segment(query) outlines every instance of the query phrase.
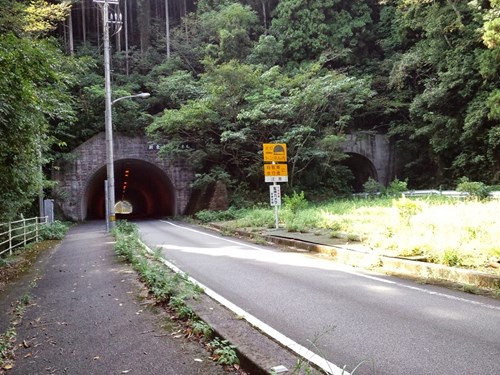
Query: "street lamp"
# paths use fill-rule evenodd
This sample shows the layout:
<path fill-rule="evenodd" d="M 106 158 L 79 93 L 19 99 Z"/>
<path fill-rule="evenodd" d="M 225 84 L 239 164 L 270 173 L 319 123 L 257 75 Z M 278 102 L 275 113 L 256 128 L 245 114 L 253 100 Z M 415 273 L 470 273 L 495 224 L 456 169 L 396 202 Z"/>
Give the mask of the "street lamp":
<path fill-rule="evenodd" d="M 114 100 L 113 100 L 111 104 L 115 104 L 115 103 L 124 99 L 131 98 L 144 98 L 142 99 L 148 98 L 150 97 L 150 93 L 140 93 L 138 94 L 125 96 L 118 98 Z"/>
<path fill-rule="evenodd" d="M 114 168 L 113 141 L 112 118 L 111 106 L 117 102 L 129 98 L 146 98 L 150 97 L 150 93 L 139 93 L 137 94 L 120 97 L 111 101 L 111 95 L 106 95 L 106 114 L 105 119 L 106 141 L 107 165 L 107 183 L 105 187 L 105 195 L 107 204 L 106 215 L 106 227 L 108 231 L 114 227 L 115 221 L 115 189 Z M 111 88 L 110 85 L 106 87 L 106 93 L 111 93 Z"/>

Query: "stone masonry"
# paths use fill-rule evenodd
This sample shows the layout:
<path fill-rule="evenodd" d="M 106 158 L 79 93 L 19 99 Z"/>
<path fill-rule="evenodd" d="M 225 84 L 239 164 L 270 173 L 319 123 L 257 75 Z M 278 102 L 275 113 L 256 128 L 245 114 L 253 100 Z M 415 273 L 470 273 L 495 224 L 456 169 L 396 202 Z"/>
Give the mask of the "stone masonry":
<path fill-rule="evenodd" d="M 55 202 L 66 217 L 76 221 L 86 220 L 88 192 L 93 179 L 106 165 L 106 154 L 105 133 L 99 133 L 74 150 L 70 159 L 60 163 L 53 173 L 53 179 L 57 182 Z M 143 137 L 131 137 L 115 134 L 114 139 L 114 158 L 115 162 L 126 159 L 138 160 L 156 166 L 167 178 L 171 182 L 175 202 L 174 215 L 180 215 L 186 212 L 192 191 L 190 186 L 195 174 L 186 162 L 174 162 L 159 157 L 157 147 L 151 144 Z M 344 152 L 363 156 L 376 173 L 375 179 L 386 187 L 393 177 L 394 163 L 393 148 L 388 138 L 384 135 L 367 132 L 359 132 L 347 135 L 343 148 Z"/>
<path fill-rule="evenodd" d="M 96 173 L 106 167 L 106 150 L 105 133 L 99 133 L 72 151 L 71 160 L 62 162 L 53 172 L 53 178 L 57 182 L 55 202 L 63 212 L 66 217 L 76 221 L 85 220 L 87 204 L 87 191 L 92 180 Z M 175 215 L 184 213 L 191 195 L 190 185 L 194 177 L 194 173 L 186 162 L 174 162 L 159 157 L 157 147 L 151 144 L 143 137 L 130 137 L 114 134 L 114 162 L 124 159 L 132 159 L 146 162 L 154 165 L 166 175 L 173 186 L 175 201 Z"/>

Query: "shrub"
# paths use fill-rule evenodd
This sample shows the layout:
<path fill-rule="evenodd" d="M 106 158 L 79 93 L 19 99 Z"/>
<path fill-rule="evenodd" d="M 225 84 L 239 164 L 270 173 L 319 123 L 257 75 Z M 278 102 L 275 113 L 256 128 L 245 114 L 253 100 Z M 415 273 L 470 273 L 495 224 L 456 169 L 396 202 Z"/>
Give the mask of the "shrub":
<path fill-rule="evenodd" d="M 312 228 L 316 227 L 317 224 L 320 219 L 319 218 L 320 213 L 315 210 L 311 209 L 304 209 L 295 213 L 285 210 L 282 216 L 282 220 L 285 224 L 286 229 L 290 232 L 305 232 Z"/>
<path fill-rule="evenodd" d="M 116 222 L 116 226 L 114 230 L 120 232 L 121 234 L 128 235 L 137 234 L 138 232 L 137 226 L 125 220 L 120 220 Z"/>
<path fill-rule="evenodd" d="M 407 185 L 407 180 L 403 181 L 400 180 L 396 178 L 396 179 L 391 182 L 385 191 L 387 195 L 394 196 L 401 196 L 401 194 L 408 190 Z"/>
<path fill-rule="evenodd" d="M 487 197 L 489 192 L 488 186 L 481 182 L 471 181 L 466 177 L 462 177 L 459 181 L 456 190 L 460 192 L 464 192 L 468 193 L 471 197 L 479 199 L 483 199 Z"/>
<path fill-rule="evenodd" d="M 379 193 L 382 187 L 380 183 L 369 177 L 367 181 L 363 184 L 363 191 L 369 195 L 374 196 L 378 193 Z"/>
<path fill-rule="evenodd" d="M 45 224 L 40 226 L 39 234 L 40 240 L 59 240 L 63 239 L 67 232 L 70 227 L 64 223 L 60 221 L 53 221 L 55 222 Z"/>
<path fill-rule="evenodd" d="M 462 262 L 461 257 L 457 249 L 445 249 L 443 253 L 442 264 L 447 265 L 452 267 L 455 266 L 461 266 Z"/>
<path fill-rule="evenodd" d="M 195 216 L 196 218 L 204 223 L 221 221 L 234 220 L 236 217 L 236 213 L 234 208 L 230 208 L 227 210 L 221 211 L 207 210 L 203 210 L 196 213 Z"/>
<path fill-rule="evenodd" d="M 295 190 L 291 196 L 286 195 L 285 194 L 283 198 L 284 208 L 294 213 L 307 208 L 308 204 L 308 202 L 305 198 L 304 193 L 302 190 L 299 195 Z"/>
<path fill-rule="evenodd" d="M 413 200 L 408 199 L 404 196 L 399 199 L 394 201 L 394 205 L 398 210 L 400 216 L 403 221 L 408 225 L 410 221 L 411 217 L 422 211 L 422 207 L 420 203 Z"/>
<path fill-rule="evenodd" d="M 500 185 L 490 185 L 489 187 L 488 185 L 488 190 L 489 192 L 496 191 L 500 191 Z"/>

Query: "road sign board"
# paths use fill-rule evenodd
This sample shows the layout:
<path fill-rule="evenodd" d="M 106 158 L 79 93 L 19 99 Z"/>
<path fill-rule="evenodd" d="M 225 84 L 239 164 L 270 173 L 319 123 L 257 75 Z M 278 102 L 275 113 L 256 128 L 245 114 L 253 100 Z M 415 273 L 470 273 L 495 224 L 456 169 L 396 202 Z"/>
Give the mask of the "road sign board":
<path fill-rule="evenodd" d="M 283 176 L 288 176 L 288 171 L 287 164 L 264 164 L 264 175 L 267 176 L 280 176 L 285 177 Z"/>
<path fill-rule="evenodd" d="M 287 151 L 286 144 L 263 144 L 263 157 L 265 162 L 287 162 Z"/>
<path fill-rule="evenodd" d="M 288 176 L 265 176 L 265 182 L 273 182 L 271 183 L 278 182 L 288 182 Z"/>
<path fill-rule="evenodd" d="M 270 190 L 270 205 L 273 206 L 280 206 L 281 204 L 281 196 L 280 185 L 271 185 L 269 186 Z"/>

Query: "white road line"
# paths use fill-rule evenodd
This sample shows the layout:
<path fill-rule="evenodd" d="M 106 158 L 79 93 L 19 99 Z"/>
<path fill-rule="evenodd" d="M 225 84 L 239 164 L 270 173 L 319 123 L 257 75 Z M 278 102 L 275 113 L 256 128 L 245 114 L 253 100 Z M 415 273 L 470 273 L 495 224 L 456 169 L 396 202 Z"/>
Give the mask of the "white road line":
<path fill-rule="evenodd" d="M 261 248 L 237 241 L 228 239 L 223 237 L 211 234 L 194 229 L 190 228 L 167 221 L 163 220 L 159 221 L 170 225 L 175 227 L 190 231 L 203 235 L 221 240 L 241 246 L 249 248 L 258 250 L 262 250 Z"/>
<path fill-rule="evenodd" d="M 173 271 L 182 275 L 197 286 L 201 287 L 208 296 L 227 308 L 238 316 L 243 318 L 252 325 L 256 327 L 270 337 L 296 353 L 310 363 L 312 363 L 320 368 L 328 374 L 335 375 L 351 375 L 350 373 L 304 347 L 297 343 L 236 305 L 190 276 L 186 274 L 176 266 L 164 258 L 159 260 Z M 173 223 L 165 222 L 167 223 L 187 230 L 198 231 L 188 228 L 179 226 Z M 142 242 L 141 243 L 148 252 L 154 253 L 147 245 Z M 205 233 L 198 232 L 200 233 L 213 236 Z M 216 236 L 212 237 L 221 238 Z"/>
<path fill-rule="evenodd" d="M 427 294 L 444 298 L 474 305 L 494 310 L 500 311 L 500 306 L 496 306 L 489 304 L 451 295 L 432 291 L 422 288 L 404 284 L 374 276 L 364 274 L 353 271 L 343 269 L 339 269 L 338 271 L 387 284 L 389 284 Z M 178 228 L 194 232 L 203 235 L 221 240 L 241 246 L 257 250 L 261 250 L 261 248 L 240 242 L 228 239 L 215 235 L 207 233 L 163 220 L 159 220 L 162 222 Z"/>

